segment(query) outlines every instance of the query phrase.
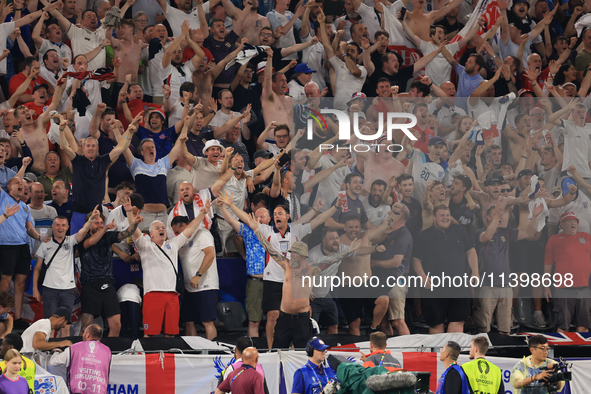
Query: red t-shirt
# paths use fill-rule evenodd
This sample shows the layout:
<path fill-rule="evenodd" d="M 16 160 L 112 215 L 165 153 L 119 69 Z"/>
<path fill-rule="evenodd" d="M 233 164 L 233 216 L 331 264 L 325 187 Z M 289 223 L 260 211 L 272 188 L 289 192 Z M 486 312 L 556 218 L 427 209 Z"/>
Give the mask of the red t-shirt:
<path fill-rule="evenodd" d="M 572 236 L 561 233 L 555 235 L 550 238 L 546 246 L 545 253 L 545 265 L 555 265 L 555 272 L 562 275 L 562 284 L 556 288 L 567 288 L 564 284 L 566 274 L 572 274 L 573 283 L 571 287 L 588 287 L 591 271 L 591 235 L 584 232 L 579 232 Z"/>
<path fill-rule="evenodd" d="M 10 79 L 9 86 L 9 94 L 12 96 L 14 93 L 27 78 L 22 72 L 15 75 Z M 45 84 L 49 85 L 46 80 L 39 76 L 37 76 L 36 80 L 32 81 L 30 87 L 26 90 L 24 94 L 32 94 L 32 90 L 36 85 Z M 15 107 L 24 104 L 17 100 Z"/>
<path fill-rule="evenodd" d="M 229 375 L 217 388 L 224 392 L 229 392 L 249 394 L 257 394 L 264 393 L 264 380 L 261 374 L 258 373 L 255 368 L 248 366 L 241 366 L 241 367 L 231 372 Z"/>
<path fill-rule="evenodd" d="M 415 148 L 426 154 L 429 154 L 428 145 L 429 139 L 435 135 L 434 131 L 429 128 L 422 129 L 417 125 L 410 129 L 417 131 L 420 135 L 418 141 L 414 144 L 414 148 Z"/>
<path fill-rule="evenodd" d="M 151 103 L 146 103 L 138 99 L 134 99 L 136 100 L 132 100 L 127 104 L 131 112 L 132 118 L 135 118 L 139 113 L 145 109 L 146 105 L 148 108 L 159 109 L 163 106 Z M 121 122 L 125 130 L 129 125 L 126 119 L 124 113 L 123 109 L 117 109 L 117 117 Z M 143 125 L 143 120 L 139 123 Z"/>
<path fill-rule="evenodd" d="M 34 101 L 29 102 L 24 104 L 25 107 L 31 110 L 35 111 L 35 115 L 33 116 L 33 120 L 36 121 L 39 116 L 44 112 L 46 111 L 48 107 L 51 103 L 53 97 L 50 97 L 46 102 L 45 104 L 41 105 L 36 105 Z M 47 129 L 49 130 L 49 123 Z"/>
<path fill-rule="evenodd" d="M 521 89 L 533 90 L 533 87 L 529 79 L 527 78 L 522 74 L 519 76 L 521 83 Z M 539 76 L 538 77 L 538 82 L 542 88 L 548 76 L 549 72 L 549 68 L 548 67 L 541 71 L 541 72 Z"/>

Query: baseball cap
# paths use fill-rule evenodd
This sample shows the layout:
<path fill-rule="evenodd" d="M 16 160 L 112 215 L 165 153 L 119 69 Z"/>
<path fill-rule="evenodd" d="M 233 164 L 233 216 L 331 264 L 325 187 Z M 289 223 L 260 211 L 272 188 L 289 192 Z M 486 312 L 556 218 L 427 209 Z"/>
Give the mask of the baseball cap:
<path fill-rule="evenodd" d="M 30 172 L 27 172 L 23 177 L 24 180 L 31 182 L 37 182 L 37 178 L 36 175 Z"/>
<path fill-rule="evenodd" d="M 309 257 L 308 252 L 308 247 L 304 242 L 298 241 L 294 243 L 289 251 L 291 253 L 296 253 L 302 256 L 307 258 Z"/>
<path fill-rule="evenodd" d="M 367 103 L 366 97 L 367 97 L 364 93 L 360 92 L 356 92 L 352 94 L 352 98 L 347 103 L 347 105 L 351 105 L 354 100 L 359 99 L 363 99 L 363 101 Z"/>
<path fill-rule="evenodd" d="M 202 152 L 205 156 L 206 151 L 210 148 L 216 146 L 220 148 L 222 150 L 224 150 L 224 146 L 216 139 L 212 139 L 207 141 L 202 151 Z"/>
<path fill-rule="evenodd" d="M 155 113 L 161 116 L 164 121 L 167 119 L 165 114 L 162 110 L 158 109 L 154 110 L 150 113 L 150 116 Z"/>
<path fill-rule="evenodd" d="M 253 160 L 255 160 L 258 158 L 268 159 L 273 157 L 273 153 L 271 153 L 265 150 L 259 150 L 254 153 Z"/>
<path fill-rule="evenodd" d="M 529 176 L 534 175 L 534 172 L 532 170 L 528 169 L 522 169 L 518 174 L 517 179 L 518 179 L 524 176 Z"/>
<path fill-rule="evenodd" d="M 561 185 L 562 187 L 562 194 L 565 195 L 568 193 L 569 193 L 569 186 L 571 185 L 575 185 L 576 187 L 576 183 L 572 178 L 568 177 L 565 177 L 567 178 L 564 178 Z"/>
<path fill-rule="evenodd" d="M 59 307 L 54 311 L 52 315 L 56 315 L 60 317 L 64 317 L 65 318 L 67 323 L 69 324 L 71 323 L 70 318 L 71 320 L 71 312 L 68 308 L 64 307 Z"/>
<path fill-rule="evenodd" d="M 312 69 L 306 64 L 308 63 L 301 63 L 297 65 L 294 70 L 294 74 L 303 73 L 314 73 L 317 71 Z"/>
<path fill-rule="evenodd" d="M 556 186 L 552 189 L 551 193 L 552 195 L 557 192 L 560 193 L 562 191 L 560 186 Z"/>
<path fill-rule="evenodd" d="M 528 93 L 529 93 L 535 96 L 534 92 L 532 90 L 528 89 L 520 89 L 518 93 L 519 98 L 520 97 L 525 94 Z"/>
<path fill-rule="evenodd" d="M 573 211 L 567 211 L 562 214 L 560 218 L 560 223 L 567 220 L 575 220 L 579 223 L 579 219 L 578 219 Z"/>
<path fill-rule="evenodd" d="M 257 66 L 257 70 L 256 73 L 258 74 L 264 71 L 267 63 L 267 61 L 262 61 L 264 62 L 259 62 Z M 275 70 L 273 67 L 272 71 L 275 72 Z"/>
<path fill-rule="evenodd" d="M 576 85 L 574 83 L 570 82 L 567 82 L 562 85 L 560 86 L 564 89 L 566 86 L 570 85 L 576 89 Z"/>
<path fill-rule="evenodd" d="M 441 143 L 445 144 L 445 140 L 442 138 L 438 136 L 434 136 L 429 139 L 428 146 L 433 146 Z"/>
<path fill-rule="evenodd" d="M 324 343 L 324 341 L 318 338 L 313 341 L 309 344 L 316 350 L 321 351 L 325 350 L 330 347 Z"/>
<path fill-rule="evenodd" d="M 530 5 L 529 2 L 526 0 L 514 0 L 513 2 L 513 6 L 515 6 L 517 4 L 522 3 L 526 3 L 529 9 Z"/>
<path fill-rule="evenodd" d="M 45 88 L 46 90 L 46 92 L 49 88 L 47 84 L 38 84 L 40 85 L 36 85 L 33 89 L 32 92 L 33 94 L 38 90 L 42 88 Z"/>
<path fill-rule="evenodd" d="M 484 182 L 485 186 L 490 186 L 494 184 L 494 183 L 498 183 L 501 184 L 506 182 L 502 176 L 498 176 L 496 177 L 492 177 Z"/>

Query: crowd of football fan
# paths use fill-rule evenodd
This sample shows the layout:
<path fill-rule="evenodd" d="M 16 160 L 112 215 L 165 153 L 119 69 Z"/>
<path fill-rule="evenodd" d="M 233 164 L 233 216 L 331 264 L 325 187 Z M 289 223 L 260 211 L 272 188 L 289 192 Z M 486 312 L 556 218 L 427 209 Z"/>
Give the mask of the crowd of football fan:
<path fill-rule="evenodd" d="M 43 314 L 67 337 L 70 327 L 63 308 L 73 311 L 77 278 L 81 284 L 81 332 L 101 315 L 111 336 L 164 335 L 195 335 L 203 324 L 206 338 L 215 339 L 219 276 L 230 276 L 216 258 L 241 256 L 246 262 L 246 307 L 249 337 L 266 334 L 269 347 L 304 347 L 312 332 L 310 316 L 332 335 L 345 322 L 351 335 L 361 335 L 363 322 L 371 322 L 369 330 L 405 336 L 414 327 L 429 328 L 429 333 L 474 331 L 510 333 L 518 322 L 548 329 L 587 331 L 590 326 L 591 234 L 590 97 L 591 4 L 580 0 L 566 2 L 498 0 L 483 18 L 475 0 L 365 0 L 326 1 L 188 0 L 127 0 L 1 1 L 0 6 L 0 123 L 0 291 L 15 296 L 2 295 L 2 338 L 14 328 L 26 328 L 22 304 L 26 290 L 43 303 Z M 337 275 L 386 278 L 417 275 L 424 279 L 424 290 L 398 286 L 367 294 L 350 284 L 331 290 L 324 280 L 301 286 L 302 277 L 326 278 Z M 455 276 L 495 273 L 479 290 L 433 288 L 429 276 L 444 274 Z M 572 274 L 572 282 L 536 287 L 507 285 L 510 275 Z M 330 115 L 308 124 L 313 114 L 328 106 L 343 110 L 359 128 L 349 141 L 339 140 L 339 117 Z M 415 114 L 414 139 L 401 129 L 378 137 L 389 112 Z M 133 270 L 143 269 L 143 279 L 116 289 L 112 259 L 122 259 Z M 481 119 L 505 112 L 505 118 L 484 126 Z M 515 304 L 520 291 L 533 301 Z M 80 258 L 81 275 L 76 276 L 74 257 Z M 417 47 L 401 49 L 400 37 Z"/>

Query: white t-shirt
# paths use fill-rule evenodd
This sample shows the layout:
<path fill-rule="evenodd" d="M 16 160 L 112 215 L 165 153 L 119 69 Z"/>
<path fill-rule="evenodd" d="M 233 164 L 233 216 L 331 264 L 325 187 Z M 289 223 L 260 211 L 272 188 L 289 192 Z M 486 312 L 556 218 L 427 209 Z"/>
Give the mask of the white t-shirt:
<path fill-rule="evenodd" d="M 176 67 L 171 64 L 163 71 L 163 76 L 162 80 L 168 80 L 171 90 L 170 100 L 174 103 L 180 98 L 180 89 L 181 85 L 185 82 L 192 82 L 192 74 L 196 69 L 193 65 L 192 61 L 190 60 L 183 64 L 180 68 L 185 75 L 183 76 L 180 71 Z M 162 90 L 162 83 L 160 83 L 160 90 Z"/>
<path fill-rule="evenodd" d="M 50 266 L 47 270 L 46 276 L 44 282 L 39 284 L 49 288 L 61 290 L 71 289 L 76 288 L 74 272 L 74 246 L 78 243 L 75 235 L 66 236 L 63 245 L 57 253 Z M 57 249 L 59 245 L 53 238 L 49 242 L 41 244 L 36 254 L 36 258 L 43 259 L 43 264 L 47 264 Z"/>
<path fill-rule="evenodd" d="M 93 50 L 103 42 L 106 36 L 106 28 L 104 25 L 92 32 L 84 28 L 80 28 L 72 24 L 71 24 L 67 34 L 70 39 L 73 51 L 73 55 L 76 56 L 80 54 L 85 54 Z M 99 52 L 99 53 L 93 60 L 88 62 L 88 70 L 95 70 L 106 65 L 106 53 L 104 49 Z"/>
<path fill-rule="evenodd" d="M 120 232 L 126 230 L 129 226 L 129 224 L 124 207 L 122 206 L 117 207 L 110 211 L 104 224 L 110 224 L 113 220 L 117 228 L 107 231 L 116 231 Z M 119 243 L 114 245 L 126 253 L 130 254 L 130 245 L 125 238 Z"/>
<path fill-rule="evenodd" d="M 225 192 L 232 196 L 233 193 L 233 201 L 234 205 L 240 209 L 243 209 L 247 195 L 246 178 L 237 179 L 235 175 L 233 175 L 224 187 Z M 254 179 L 254 170 L 250 170 L 245 173 Z M 239 220 L 232 210 L 228 210 L 234 219 Z M 216 213 L 221 216 L 220 212 L 216 204 Z"/>
<path fill-rule="evenodd" d="M 154 57 L 148 61 L 149 77 L 150 83 L 152 88 L 153 96 L 158 97 L 163 97 L 163 92 L 162 87 L 164 79 L 170 74 L 165 75 L 165 71 L 162 65 L 162 61 L 165 50 L 168 45 L 163 45 L 160 51 L 154 55 Z M 177 90 L 177 99 L 179 94 L 178 89 Z M 144 51 L 148 51 L 147 47 Z M 171 96 L 171 102 L 172 100 L 172 94 Z"/>
<path fill-rule="evenodd" d="M 52 234 L 52 225 L 53 221 L 58 215 L 56 210 L 52 207 L 44 204 L 42 209 L 34 209 L 29 205 L 31 216 L 35 222 L 34 228 L 39 232 L 40 228 L 45 228 L 48 230 L 47 233 L 50 237 Z M 35 255 L 37 250 L 41 246 L 41 241 L 37 240 L 34 240 L 33 255 Z"/>
<path fill-rule="evenodd" d="M 312 74 L 312 81 L 318 84 L 320 90 L 322 91 L 326 86 L 326 54 L 323 46 L 321 42 L 320 42 L 308 47 L 302 51 L 302 61 L 306 63 L 312 69 L 316 71 L 316 72 Z M 312 35 L 310 34 L 301 41 L 308 42 L 312 40 Z"/>
<path fill-rule="evenodd" d="M 361 91 L 367 75 L 367 71 L 362 65 L 357 65 L 361 72 L 361 76 L 358 78 L 352 75 L 347 67 L 345 62 L 341 60 L 336 56 L 334 56 L 328 60 L 334 67 L 336 75 L 336 89 L 334 103 L 334 107 L 338 109 L 347 109 L 347 103 L 352 97 L 353 93 Z"/>
<path fill-rule="evenodd" d="M 271 22 L 275 19 L 283 26 L 287 25 L 292 18 L 294 18 L 294 14 L 290 11 L 285 11 L 285 14 L 282 14 L 272 9 L 266 16 Z M 276 41 L 275 46 L 279 48 L 287 48 L 297 44 L 296 43 L 294 33 L 294 29 L 293 27 L 285 34 L 284 34 Z M 287 56 L 281 59 L 288 60 L 297 59 L 297 52 Z M 294 25 L 297 28 L 302 25 L 300 21 L 296 21 Z M 279 26 L 272 25 L 273 31 Z"/>
<path fill-rule="evenodd" d="M 579 220 L 578 231 L 582 232 L 591 233 L 591 200 L 586 195 L 579 191 L 575 200 L 565 206 L 557 208 L 552 208 L 549 210 L 548 225 L 559 225 L 560 216 L 565 212 L 572 211 Z"/>
<path fill-rule="evenodd" d="M 118 298 L 119 302 L 133 302 L 137 303 L 141 305 L 142 303 L 142 299 L 141 295 L 140 290 L 137 285 L 130 283 L 132 284 L 126 284 L 120 287 L 117 293 Z"/>
<path fill-rule="evenodd" d="M 345 20 L 344 34 L 341 38 L 341 41 L 350 41 L 351 39 L 350 29 L 352 25 L 351 21 L 348 19 L 347 15 L 343 15 L 335 20 L 332 25 L 334 31 L 338 31 L 338 27 L 341 21 Z M 358 21 L 363 22 L 363 19 Z"/>
<path fill-rule="evenodd" d="M 179 250 L 179 255 L 183 271 L 185 288 L 189 292 L 196 292 L 219 289 L 219 280 L 217 268 L 217 263 L 215 255 L 212 264 L 203 275 L 200 280 L 197 288 L 193 288 L 190 284 L 190 280 L 197 273 L 201 266 L 205 256 L 203 249 L 209 247 L 215 248 L 213 236 L 209 230 L 199 228 L 189 240 L 189 243 Z"/>
<path fill-rule="evenodd" d="M 452 69 L 451 65 L 440 52 L 434 59 L 425 66 L 425 75 L 429 76 L 434 84 L 438 86 L 447 81 L 449 81 Z M 423 54 L 423 56 L 427 56 L 431 52 L 436 51 L 438 47 L 432 43 L 420 40 L 422 41 L 419 49 Z M 453 55 L 459 51 L 459 46 L 457 42 L 455 43 L 446 45 L 445 48 Z"/>
<path fill-rule="evenodd" d="M 445 104 L 439 109 L 437 109 L 436 104 L 436 100 L 432 100 L 428 105 L 428 111 L 432 114 L 436 114 L 437 120 L 440 124 L 440 128 L 447 127 L 452 127 L 453 129 L 452 121 L 455 114 L 459 115 L 460 117 L 466 115 L 466 113 L 463 109 L 458 106 L 451 107 Z M 451 140 L 456 140 L 457 138 L 455 129 L 454 129 L 443 138 L 448 141 Z"/>
<path fill-rule="evenodd" d="M 69 59 L 71 65 L 73 60 L 72 51 L 69 46 L 64 43 L 60 45 L 53 43 L 47 39 L 43 39 L 42 45 L 39 49 L 39 62 L 43 65 L 43 57 L 45 53 L 51 49 L 56 50 L 61 59 L 65 57 Z"/>
<path fill-rule="evenodd" d="M 179 37 L 182 35 L 181 26 L 184 21 L 188 19 L 191 29 L 200 29 L 200 23 L 197 8 L 193 8 L 188 14 L 183 11 L 173 7 L 167 4 L 166 9 L 165 15 L 173 31 L 174 37 Z M 203 9 L 205 14 L 209 13 L 210 9 L 209 1 L 203 4 Z"/>
<path fill-rule="evenodd" d="M 292 242 L 301 241 L 306 235 L 311 233 L 311 227 L 309 223 L 304 224 L 290 225 L 286 231 L 284 236 L 274 227 L 262 224 L 259 225 L 259 229 L 264 237 L 268 239 L 271 245 L 277 251 L 281 253 L 288 259 L 290 259 L 290 252 L 288 252 L 291 247 Z M 266 260 L 267 264 L 264 270 L 264 280 L 282 283 L 284 279 L 284 270 L 277 262 L 266 253 Z"/>
<path fill-rule="evenodd" d="M 369 196 L 364 196 L 359 198 L 362 203 L 369 221 L 372 224 L 376 226 L 380 226 L 385 219 L 387 218 L 388 214 L 391 210 L 390 206 L 386 204 L 380 203 L 378 207 L 375 208 L 369 204 Z"/>
<path fill-rule="evenodd" d="M 539 178 L 544 179 L 546 189 L 549 193 L 555 186 L 560 186 L 559 182 L 561 178 L 559 171 L 556 168 L 556 166 L 552 166 L 549 170 L 545 170 L 543 166 L 538 161 L 537 169 L 538 169 L 537 173 Z"/>
<path fill-rule="evenodd" d="M 369 6 L 363 3 L 362 2 L 356 12 L 361 16 L 363 22 L 367 28 L 368 32 L 368 36 L 372 41 L 375 36 L 376 32 L 381 29 L 380 21 L 378 18 L 375 8 Z"/>
<path fill-rule="evenodd" d="M 230 114 L 226 114 L 220 110 L 215 113 L 215 115 L 210 122 L 208 126 L 213 129 L 218 128 L 222 126 L 230 120 Z M 241 115 L 241 113 L 232 111 L 231 113 L 234 118 Z M 247 126 L 240 120 L 241 130 L 244 131 Z M 238 136 L 238 141 L 242 142 L 242 133 Z M 220 139 L 224 137 L 220 136 Z"/>
<path fill-rule="evenodd" d="M 506 45 L 501 38 L 499 41 L 499 50 L 501 55 L 501 59 L 504 59 L 509 56 L 516 56 L 519 48 L 519 44 L 515 44 L 510 37 Z M 532 52 L 531 49 L 532 40 L 531 39 L 531 33 L 528 33 L 529 39 L 524 48 L 523 55 L 521 60 L 523 65 L 527 65 L 527 59 Z"/>
<path fill-rule="evenodd" d="M 292 100 L 298 101 L 306 98 L 304 87 L 299 82 L 295 80 L 291 80 L 288 84 L 289 91 L 289 95 L 294 99 Z"/>
<path fill-rule="evenodd" d="M 87 108 L 87 113 L 90 113 L 93 117 L 96 112 L 97 105 L 103 101 L 102 97 L 101 88 L 109 88 L 110 84 L 105 81 L 87 80 L 81 83 L 81 87 L 83 87 L 87 94 L 87 97 L 91 104 Z M 70 77 L 67 82 L 66 88 L 64 96 L 67 96 L 66 105 L 69 106 L 69 95 L 71 92 L 74 79 Z M 77 121 L 76 123 L 77 127 L 76 134 L 78 134 L 80 130 L 81 126 Z M 74 71 L 72 67 L 69 67 L 68 71 Z M 75 113 L 78 115 L 78 112 Z"/>
<path fill-rule="evenodd" d="M 160 249 L 147 235 L 141 235 L 135 243 L 135 247 L 141 258 L 141 263 L 143 270 L 143 276 L 144 294 L 155 291 L 166 292 L 176 292 L 176 272 L 178 272 L 178 255 L 179 249 L 185 245 L 189 240 L 182 233 L 172 239 L 165 241 Z M 162 250 L 166 253 L 172 262 L 162 254 Z"/>
<path fill-rule="evenodd" d="M 184 103 L 180 102 L 180 97 L 173 105 L 168 115 L 168 123 L 169 127 L 173 126 L 174 125 L 179 121 L 181 120 L 183 111 L 184 109 Z M 191 103 L 189 107 L 190 109 L 194 106 Z"/>
<path fill-rule="evenodd" d="M 573 164 L 576 168 L 578 173 L 584 178 L 591 178 L 591 170 L 589 166 L 589 150 L 591 147 L 591 123 L 586 123 L 584 127 L 580 127 L 574 122 L 566 120 L 562 120 L 564 140 L 564 146 L 562 171 L 566 171 L 569 165 Z"/>
<path fill-rule="evenodd" d="M 20 353 L 32 353 L 36 350 L 33 347 L 33 338 L 37 332 L 43 332 L 45 335 L 45 342 L 49 339 L 52 331 L 50 319 L 42 319 L 35 322 L 30 326 L 21 334 L 21 338 L 23 342 L 23 347 Z"/>
<path fill-rule="evenodd" d="M 211 164 L 205 157 L 196 157 L 195 156 L 196 160 L 192 167 L 193 171 L 192 184 L 195 190 L 201 190 L 209 188 L 218 180 L 221 175 L 221 161 L 216 165 Z"/>
<path fill-rule="evenodd" d="M 0 52 L 1 54 L 5 48 L 6 50 L 6 45 L 7 39 L 15 28 L 15 22 L 4 22 L 0 24 Z M 0 74 L 6 74 L 7 70 L 7 60 L 5 57 L 0 63 Z"/>
<path fill-rule="evenodd" d="M 411 196 L 420 201 L 422 200 L 422 196 L 426 189 L 426 185 L 428 181 L 442 181 L 448 169 L 447 163 L 442 160 L 441 164 L 430 161 L 429 156 L 414 148 L 413 147 L 413 152 L 409 159 L 413 162 L 412 174 L 415 186 Z"/>
<path fill-rule="evenodd" d="M 346 166 L 344 166 L 332 172 L 325 180 L 318 184 L 318 190 L 316 196 L 316 200 L 322 198 L 324 203 L 321 211 L 323 212 L 330 209 L 332 203 L 337 197 L 345 178 L 352 171 Z M 334 166 L 338 164 L 332 155 L 323 155 L 319 160 L 316 173 Z M 314 202 L 310 200 L 309 205 L 312 206 Z"/>
<path fill-rule="evenodd" d="M 327 286 L 314 287 L 313 293 L 316 298 L 322 298 L 327 296 L 330 290 L 330 279 L 326 282 L 325 282 L 324 277 L 330 278 L 338 274 L 338 271 L 341 261 L 338 261 L 325 269 L 318 274 L 318 278 L 322 278 L 318 282 L 322 283 L 327 283 Z M 320 244 L 309 250 L 309 257 L 306 259 L 309 264 L 316 265 L 328 259 L 331 255 L 326 255 L 322 249 L 322 244 Z M 338 253 L 346 252 L 350 246 L 341 243 L 337 252 Z"/>

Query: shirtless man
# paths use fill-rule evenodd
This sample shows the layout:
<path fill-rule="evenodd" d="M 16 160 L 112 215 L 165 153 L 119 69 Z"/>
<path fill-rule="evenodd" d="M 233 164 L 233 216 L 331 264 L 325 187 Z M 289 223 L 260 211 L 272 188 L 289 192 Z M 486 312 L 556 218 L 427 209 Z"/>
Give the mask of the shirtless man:
<path fill-rule="evenodd" d="M 241 38 L 247 38 L 249 43 L 254 46 L 261 45 L 259 41 L 259 36 L 260 32 L 263 27 L 271 27 L 269 20 L 258 13 L 258 0 L 243 0 L 244 7 L 242 11 L 236 7 L 234 5 L 230 0 L 222 0 L 222 3 L 227 14 L 234 20 L 233 27 L 234 32 Z"/>
<path fill-rule="evenodd" d="M 387 151 L 387 141 L 384 137 L 377 140 L 377 152 L 372 151 L 362 152 L 356 152 L 356 156 L 364 159 L 363 168 L 364 186 L 362 194 L 369 195 L 371 191 L 371 186 L 375 180 L 380 179 L 386 181 L 392 176 L 398 176 L 406 172 L 406 167 L 392 156 L 392 152 Z M 358 144 L 358 138 L 355 133 L 351 139 L 351 145 L 354 146 Z M 363 129 L 368 127 L 362 126 L 360 132 L 363 134 L 368 134 L 363 132 Z"/>
<path fill-rule="evenodd" d="M 368 289 L 352 287 L 350 288 L 343 284 L 341 290 L 341 298 L 348 297 L 348 301 L 342 304 L 349 328 L 349 335 L 360 335 L 360 326 L 363 315 L 363 306 L 373 308 L 373 316 L 372 327 L 379 325 L 387 310 L 388 306 L 388 298 L 369 298 Z M 360 235 L 360 223 L 358 219 L 354 217 L 350 217 L 345 224 L 345 233 L 339 237 L 339 243 L 346 245 L 351 245 L 355 242 L 360 242 L 360 246 L 366 246 L 370 245 L 388 233 L 388 229 L 396 219 L 395 214 L 391 211 L 389 217 L 379 226 L 364 232 Z M 346 276 L 365 278 L 370 278 L 372 276 L 371 263 L 371 255 L 357 255 L 349 257 L 343 258 L 339 267 L 338 277 Z"/>
<path fill-rule="evenodd" d="M 514 162 L 519 163 L 519 157 L 522 155 L 523 149 L 530 134 L 532 127 L 531 119 L 528 113 L 519 113 L 515 118 L 516 129 L 511 128 L 508 122 L 502 132 L 504 137 L 508 140 Z"/>
<path fill-rule="evenodd" d="M 287 81 L 285 75 L 281 73 L 277 73 L 273 74 L 273 51 L 267 47 L 267 64 L 264 71 L 264 79 L 261 100 L 265 125 L 266 127 L 270 122 L 275 121 L 280 124 L 292 124 L 292 99 L 284 94 L 287 92 Z M 274 139 L 274 134 L 269 133 L 269 139 Z"/>
<path fill-rule="evenodd" d="M 412 12 L 406 12 L 407 17 L 406 20 L 411 30 L 422 40 L 428 42 L 431 40 L 430 35 L 430 27 L 440 20 L 444 18 L 446 14 L 461 4 L 463 0 L 453 0 L 440 9 L 425 13 L 424 8 L 425 0 L 412 0 L 414 8 Z"/>
<path fill-rule="evenodd" d="M 126 75 L 131 74 L 131 82 L 136 85 L 138 78 L 138 65 L 140 61 L 142 46 L 146 45 L 134 38 L 133 33 L 135 28 L 135 24 L 132 20 L 126 19 L 122 19 L 116 31 L 117 38 L 113 37 L 113 28 L 107 29 L 106 37 L 111 43 L 115 57 L 121 58 L 122 62 L 118 75 L 117 82 L 122 84 L 126 82 Z"/>
<path fill-rule="evenodd" d="M 433 211 L 433 207 L 440 205 L 449 205 L 449 198 L 447 198 L 445 185 L 440 181 L 427 181 L 426 189 L 423 194 L 422 209 L 423 230 L 424 230 L 432 226 L 434 222 Z"/>
<path fill-rule="evenodd" d="M 248 224 L 257 236 L 260 243 L 266 251 L 284 270 L 284 277 L 279 317 L 274 331 L 273 348 L 289 348 L 292 342 L 295 348 L 303 348 L 312 334 L 310 323 L 310 299 L 313 277 L 331 265 L 342 260 L 344 256 L 356 251 L 361 244 L 360 240 L 352 241 L 348 250 L 331 256 L 324 261 L 314 267 L 307 263 L 308 253 L 308 247 L 305 243 L 300 241 L 293 243 L 290 250 L 291 258 L 287 259 L 283 254 L 275 250 L 258 228 L 259 223 L 255 216 L 251 213 Z M 310 277 L 304 281 L 303 277 Z"/>
<path fill-rule="evenodd" d="M 46 130 L 46 125 L 50 118 L 50 113 L 56 110 L 65 87 L 65 82 L 60 85 L 62 78 L 59 79 L 54 96 L 56 98 L 40 116 L 36 120 L 33 120 L 34 112 L 22 105 L 17 107 L 15 111 L 15 118 L 20 123 L 22 136 L 33 153 L 34 164 L 30 167 L 34 172 L 45 173 L 44 163 L 46 154 L 49 152 L 49 143 Z"/>

